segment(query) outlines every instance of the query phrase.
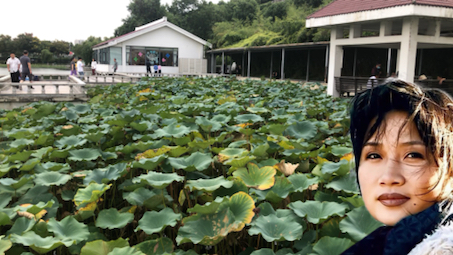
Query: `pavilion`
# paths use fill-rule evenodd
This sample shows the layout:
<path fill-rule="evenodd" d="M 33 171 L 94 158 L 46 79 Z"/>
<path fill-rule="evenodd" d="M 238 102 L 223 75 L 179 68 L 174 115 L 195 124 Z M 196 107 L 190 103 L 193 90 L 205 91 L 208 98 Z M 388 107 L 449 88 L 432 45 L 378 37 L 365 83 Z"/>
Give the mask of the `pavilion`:
<path fill-rule="evenodd" d="M 416 75 L 422 74 L 423 52 L 428 49 L 448 49 L 449 53 L 453 47 L 453 1 L 439 0 L 336 0 L 306 18 L 306 28 L 331 28 L 331 34 L 329 53 L 328 88 L 328 94 L 338 96 L 338 91 L 335 90 L 335 77 L 343 76 L 342 71 L 344 65 L 345 51 L 352 49 L 369 48 L 384 50 L 386 63 L 382 63 L 388 74 L 395 73 L 400 79 L 414 83 Z M 443 70 L 437 71 L 453 75 L 453 65 L 450 60 L 445 60 L 447 64 L 442 65 Z M 354 76 L 358 65 L 355 57 L 352 66 Z M 442 58 L 449 59 L 445 54 Z"/>

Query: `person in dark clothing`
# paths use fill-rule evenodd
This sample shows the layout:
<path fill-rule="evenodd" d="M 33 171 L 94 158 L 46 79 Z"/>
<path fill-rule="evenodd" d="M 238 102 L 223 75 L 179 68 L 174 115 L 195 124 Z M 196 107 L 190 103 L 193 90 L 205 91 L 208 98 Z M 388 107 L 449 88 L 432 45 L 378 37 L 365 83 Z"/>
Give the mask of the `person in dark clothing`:
<path fill-rule="evenodd" d="M 372 68 L 371 72 L 371 76 L 376 76 L 374 77 L 379 78 L 382 72 L 381 71 L 381 64 L 377 63 L 379 64 L 377 64 Z"/>
<path fill-rule="evenodd" d="M 21 77 L 22 81 L 25 81 L 26 77 L 29 77 L 29 80 L 31 84 L 33 80 L 33 78 L 31 66 L 31 62 L 29 57 L 28 56 L 28 51 L 26 50 L 24 50 L 23 54 L 24 55 L 20 57 L 20 59 L 22 70 Z"/>
<path fill-rule="evenodd" d="M 407 254 L 411 255 L 432 254 L 452 254 L 453 248 L 453 206 L 453 138 L 453 99 L 441 90 L 424 88 L 398 80 L 393 79 L 382 85 L 365 91 L 355 96 L 351 102 L 350 122 L 350 131 L 355 159 L 355 170 L 366 209 L 377 220 L 386 225 L 377 229 L 342 253 L 346 255 L 372 255 Z"/>

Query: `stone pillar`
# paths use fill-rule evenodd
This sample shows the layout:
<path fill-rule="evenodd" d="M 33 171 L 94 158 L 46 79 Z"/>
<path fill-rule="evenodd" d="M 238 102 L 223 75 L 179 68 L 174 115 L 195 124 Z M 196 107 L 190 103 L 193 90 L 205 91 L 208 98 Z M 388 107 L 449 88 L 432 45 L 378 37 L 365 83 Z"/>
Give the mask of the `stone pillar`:
<path fill-rule="evenodd" d="M 329 58 L 328 81 L 328 85 L 327 92 L 328 94 L 333 96 L 338 97 L 339 95 L 338 91 L 335 88 L 335 77 L 337 77 L 341 76 L 341 71 L 343 63 L 343 57 L 344 51 L 342 46 L 338 46 L 336 38 L 337 38 L 337 29 L 331 29 L 331 33 L 330 50 Z"/>
<path fill-rule="evenodd" d="M 284 80 L 285 76 L 284 72 L 285 60 L 285 48 L 282 48 L 282 52 L 281 67 L 281 80 Z"/>
<path fill-rule="evenodd" d="M 222 52 L 222 61 L 221 72 L 222 76 L 225 72 L 224 68 L 225 60 L 225 54 L 226 53 Z"/>
<path fill-rule="evenodd" d="M 251 72 L 251 52 L 252 51 L 248 50 L 248 60 L 247 73 L 247 77 L 250 78 Z"/>
<path fill-rule="evenodd" d="M 409 82 L 414 82 L 416 62 L 417 46 L 418 26 L 419 22 L 419 18 L 415 17 L 411 17 L 407 18 L 404 18 L 403 22 L 402 33 L 402 39 L 400 48 L 399 61 L 399 73 L 398 77 L 403 80 Z"/>

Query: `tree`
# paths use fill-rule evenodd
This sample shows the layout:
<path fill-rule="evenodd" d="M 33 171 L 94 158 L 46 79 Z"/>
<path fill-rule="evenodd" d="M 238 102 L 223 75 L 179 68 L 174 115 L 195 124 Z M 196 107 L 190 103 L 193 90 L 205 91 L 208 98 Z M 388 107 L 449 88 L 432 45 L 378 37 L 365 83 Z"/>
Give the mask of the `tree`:
<path fill-rule="evenodd" d="M 93 55 L 93 52 L 92 47 L 97 44 L 101 43 L 102 41 L 100 37 L 97 37 L 89 36 L 83 43 L 75 45 L 73 48 L 73 50 L 76 56 L 81 57 L 84 61 L 86 63 L 92 62 L 91 61 Z"/>
<path fill-rule="evenodd" d="M 2 35 L 4 34 L 0 35 L 0 54 L 2 59 L 6 61 L 7 58 L 9 57 L 10 53 L 15 52 L 12 42 L 12 40 L 10 36 L 8 35 Z"/>
<path fill-rule="evenodd" d="M 287 16 L 287 2 L 279 2 L 275 3 L 271 3 L 267 4 L 263 10 L 263 16 L 266 17 L 270 17 L 274 21 L 276 17 L 282 19 Z"/>
<path fill-rule="evenodd" d="M 166 15 L 166 11 L 164 7 L 160 5 L 160 0 L 132 0 L 128 6 L 128 11 L 129 9 L 130 15 L 125 19 L 123 19 L 124 24 L 116 29 L 115 30 L 115 36 L 119 36 L 125 34 L 129 32 L 134 31 L 135 27 L 154 21 L 161 18 Z"/>
<path fill-rule="evenodd" d="M 41 44 L 40 40 L 36 37 L 34 37 L 32 33 L 25 33 L 23 34 L 19 34 L 13 41 L 13 43 L 15 47 L 15 52 L 18 53 L 22 53 L 23 50 L 27 50 L 30 54 L 36 53 L 40 53 L 41 51 Z"/>
<path fill-rule="evenodd" d="M 47 49 L 43 49 L 41 52 L 41 62 L 44 63 L 48 63 L 52 62 L 53 58 L 53 54 Z"/>
<path fill-rule="evenodd" d="M 254 0 L 231 0 L 229 3 L 232 13 L 232 18 L 251 22 L 256 18 L 256 16 L 258 9 L 258 3 Z"/>
<path fill-rule="evenodd" d="M 57 41 L 53 41 L 50 46 L 50 52 L 51 52 L 56 55 L 68 54 L 69 50 L 69 42 L 62 41 L 56 40 Z"/>

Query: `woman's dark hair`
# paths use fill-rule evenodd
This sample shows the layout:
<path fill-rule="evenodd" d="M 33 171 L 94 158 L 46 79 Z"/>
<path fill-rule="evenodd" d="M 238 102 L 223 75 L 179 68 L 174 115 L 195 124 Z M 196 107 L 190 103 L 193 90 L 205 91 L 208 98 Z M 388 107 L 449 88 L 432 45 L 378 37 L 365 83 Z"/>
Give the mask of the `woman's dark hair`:
<path fill-rule="evenodd" d="M 360 163 L 360 158 L 364 144 L 375 134 L 379 138 L 386 129 L 381 127 L 386 114 L 392 111 L 403 111 L 408 113 L 408 118 L 406 124 L 411 121 L 415 123 L 421 138 L 429 151 L 434 157 L 439 167 L 439 179 L 436 185 L 441 184 L 443 187 L 443 198 L 452 191 L 448 182 L 453 175 L 452 167 L 453 159 L 453 101 L 451 97 L 441 90 L 425 88 L 399 80 L 389 79 L 384 84 L 363 92 L 355 96 L 350 103 L 350 115 L 351 119 L 350 130 L 351 137 L 355 159 L 356 172 L 358 171 Z"/>

